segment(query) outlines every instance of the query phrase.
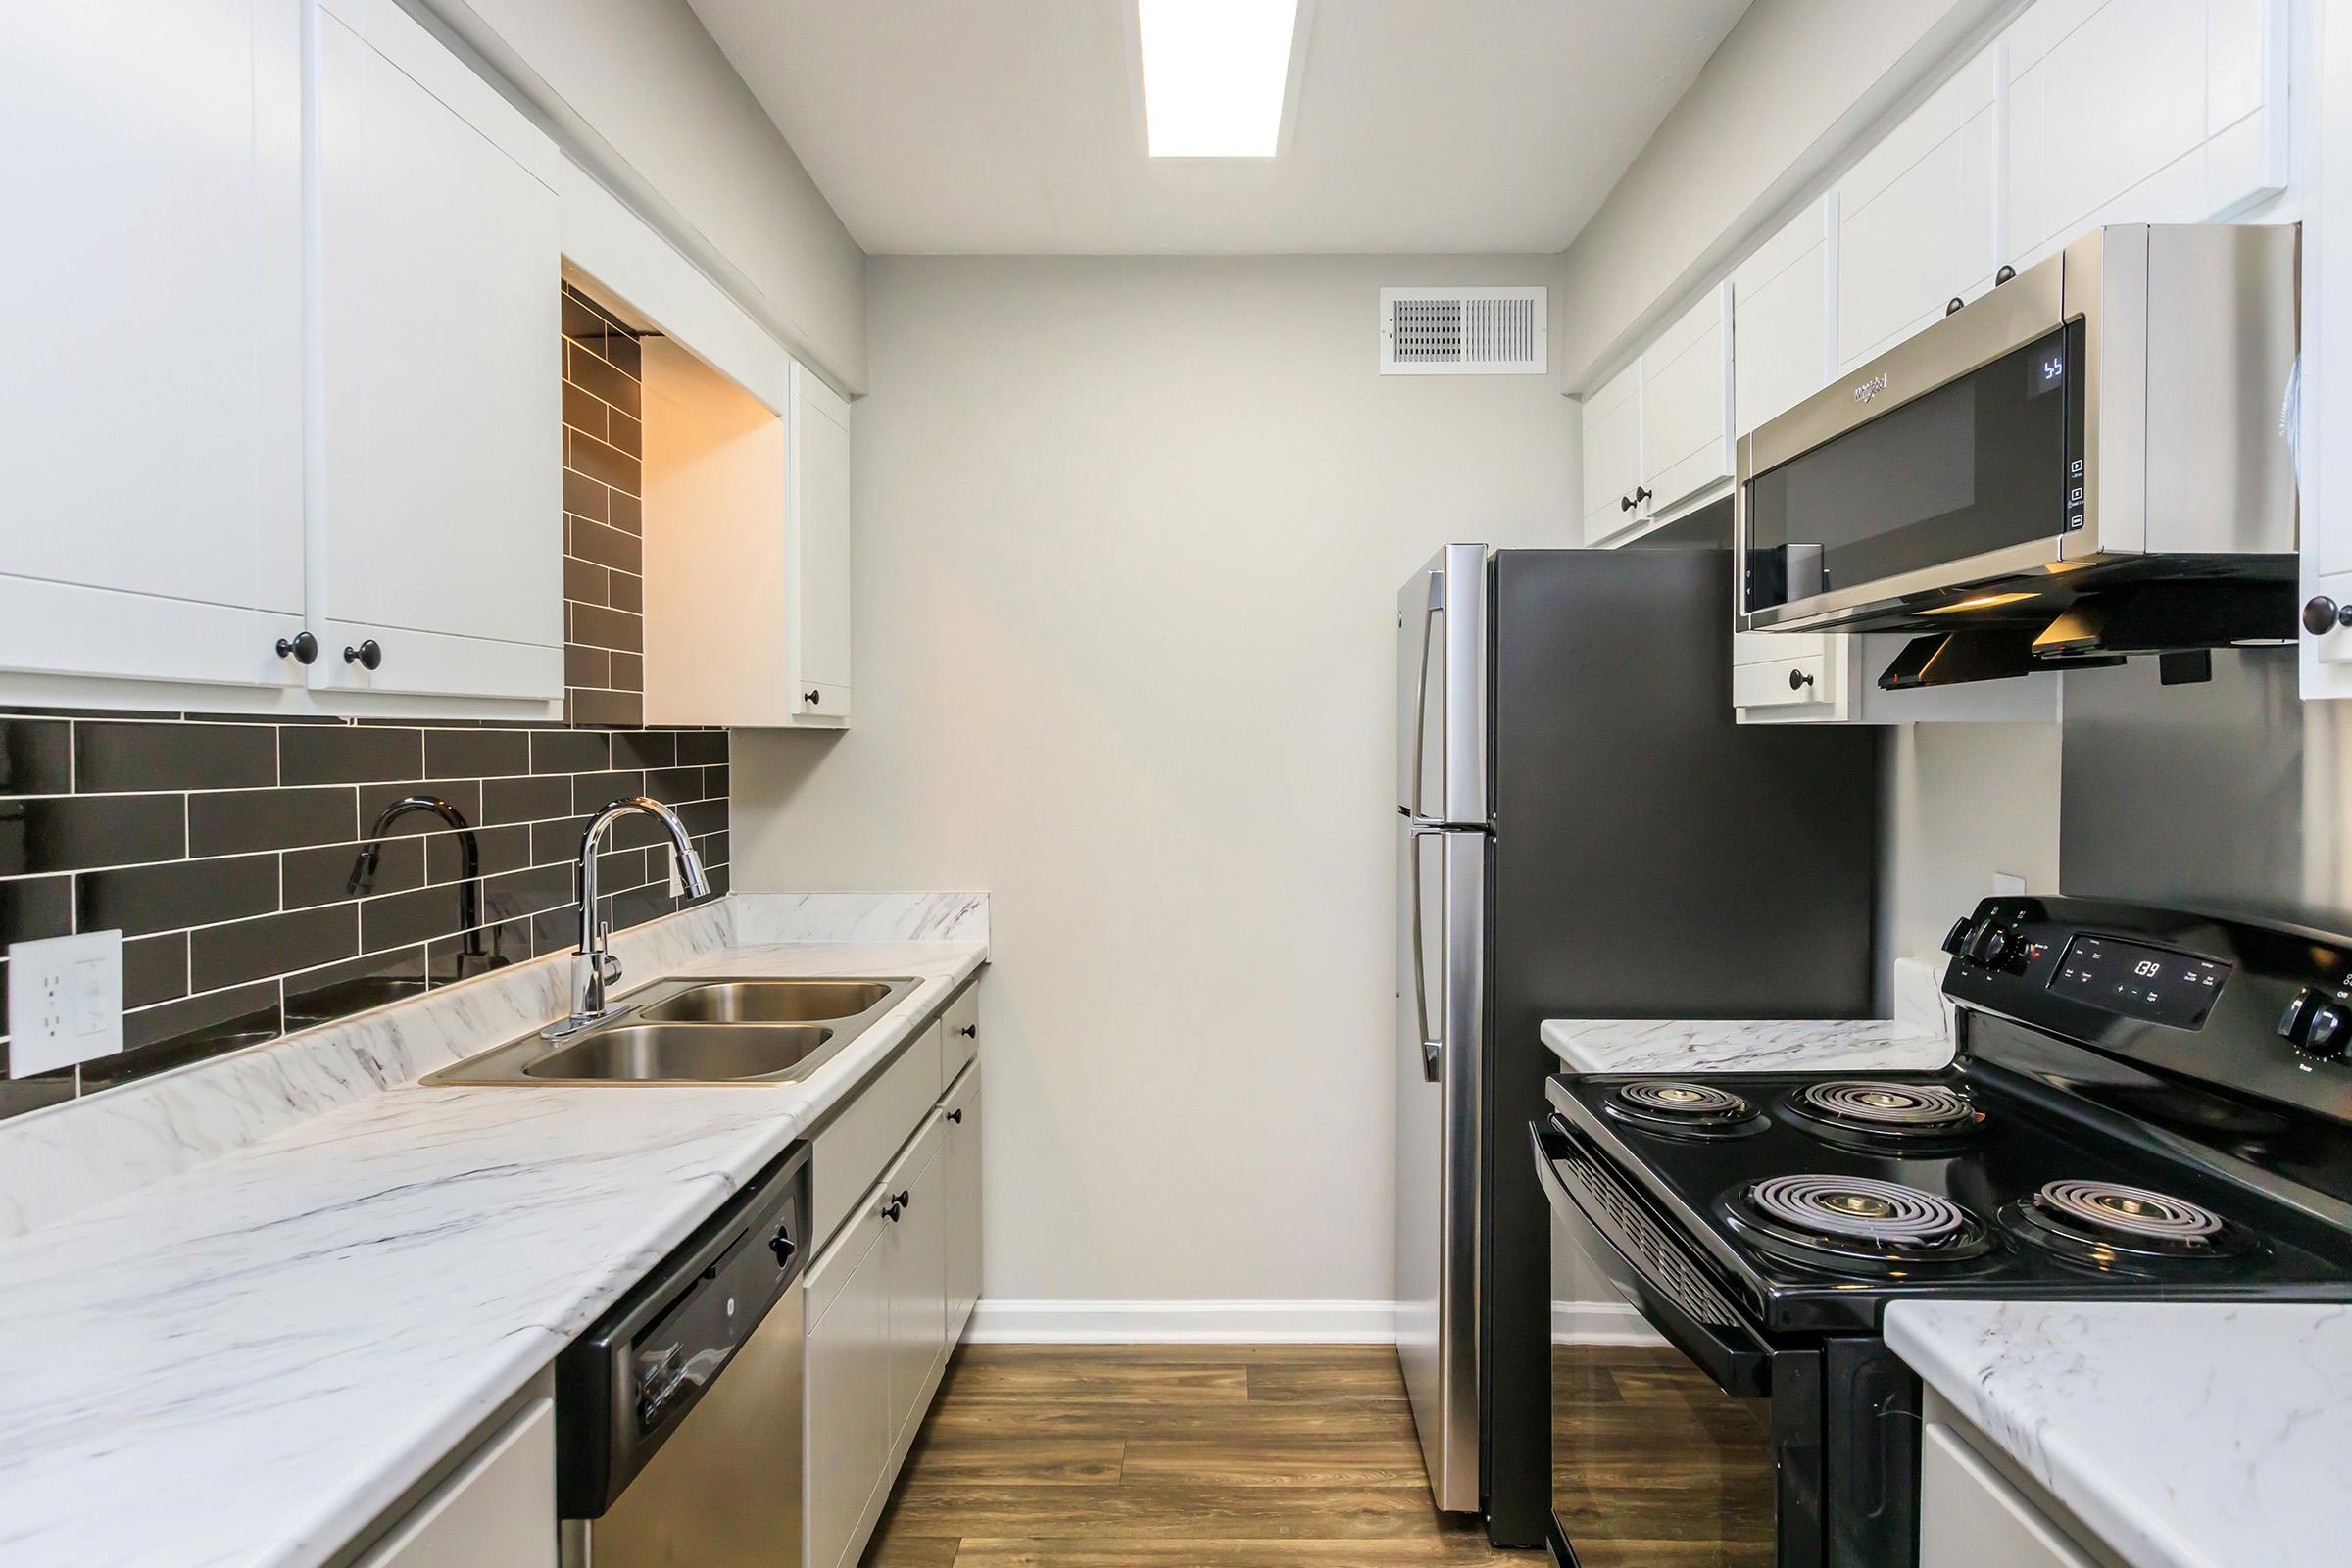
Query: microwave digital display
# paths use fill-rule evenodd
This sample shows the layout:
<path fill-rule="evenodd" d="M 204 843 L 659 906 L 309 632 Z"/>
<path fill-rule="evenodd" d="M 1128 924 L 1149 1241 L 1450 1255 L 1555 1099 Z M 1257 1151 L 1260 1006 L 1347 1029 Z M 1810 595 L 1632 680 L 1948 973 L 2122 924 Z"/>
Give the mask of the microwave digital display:
<path fill-rule="evenodd" d="M 1743 600 L 1753 612 L 2038 540 L 2055 540 L 2071 527 L 2071 490 L 2082 482 L 2069 468 L 2081 400 L 2064 395 L 2081 357 L 2079 325 L 2054 330 L 1966 374 L 1899 403 L 1907 389 L 1876 376 L 1866 384 L 1871 400 L 1894 403 L 1887 411 L 1747 480 Z"/>

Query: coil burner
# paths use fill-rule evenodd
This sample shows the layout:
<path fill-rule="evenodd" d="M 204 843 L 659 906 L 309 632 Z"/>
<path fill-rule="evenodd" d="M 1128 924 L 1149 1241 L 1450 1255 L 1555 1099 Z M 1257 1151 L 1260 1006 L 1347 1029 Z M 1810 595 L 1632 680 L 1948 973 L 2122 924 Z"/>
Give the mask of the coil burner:
<path fill-rule="evenodd" d="M 1945 1085 L 1870 1080 L 1828 1080 L 1799 1088 L 1788 1097 L 1785 1108 L 1797 1117 L 1844 1141 L 1868 1145 L 1947 1143 L 1968 1139 L 1984 1119 L 1965 1091 Z"/>
<path fill-rule="evenodd" d="M 1752 1102 L 1739 1095 L 1712 1085 L 1675 1080 L 1642 1080 L 1615 1086 L 1603 1105 L 1604 1112 L 1618 1119 L 1664 1135 L 1690 1138 L 1717 1138 L 1739 1136 L 1759 1130 L 1765 1123 Z"/>
<path fill-rule="evenodd" d="M 2001 1221 L 2028 1241 L 2070 1261 L 2103 1271 L 2148 1273 L 2209 1265 L 2244 1256 L 2259 1245 L 2213 1210 L 2191 1201 L 2155 1191 L 2100 1181 L 2065 1180 L 2048 1183 L 2032 1197 L 2003 1205 Z"/>
<path fill-rule="evenodd" d="M 1992 1232 L 1980 1220 L 1947 1199 L 1909 1186 L 1867 1178 L 1831 1175 L 1789 1175 L 1749 1182 L 1722 1199 L 1720 1206 L 1734 1230 L 1777 1257 L 1825 1270 L 1872 1275 L 1903 1274 L 1921 1268 L 1961 1264 L 1985 1255 L 1993 1246 Z"/>

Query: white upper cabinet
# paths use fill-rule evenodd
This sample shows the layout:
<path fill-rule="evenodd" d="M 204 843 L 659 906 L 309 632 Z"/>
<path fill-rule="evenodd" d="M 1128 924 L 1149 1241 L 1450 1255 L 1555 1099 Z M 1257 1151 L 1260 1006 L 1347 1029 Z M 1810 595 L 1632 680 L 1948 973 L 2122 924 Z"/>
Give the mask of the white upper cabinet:
<path fill-rule="evenodd" d="M 560 321 L 560 157 L 550 140 L 389 0 L 319 0 L 315 37 L 314 200 L 311 217 L 316 277 L 315 488 L 309 521 L 312 620 L 324 647 L 311 676 L 322 688 L 554 701 L 563 696 Z"/>
<path fill-rule="evenodd" d="M 1663 514 L 1689 499 L 1728 483 L 1732 474 L 1732 290 L 1729 281 L 1705 294 L 1642 356 L 1642 488 L 1649 493 L 1642 499 L 1648 514 Z"/>
<path fill-rule="evenodd" d="M 1642 474 L 1642 366 L 1639 359 L 1584 401 L 1582 412 L 1584 498 L 1584 544 L 1592 545 L 1628 528 L 1646 514 L 1647 496 L 1637 496 Z"/>
<path fill-rule="evenodd" d="M 77 0 L 11 6 L 0 29 L 0 194 L 11 235 L 0 247 L 0 284 L 14 305 L 0 402 L 8 441 L 9 519 L 0 564 L 0 672 L 193 682 L 247 689 L 232 701 L 270 707 L 269 688 L 300 685 L 302 667 L 271 645 L 302 630 L 301 0 Z M 22 700 L 31 688 L 9 680 L 0 695 Z"/>
<path fill-rule="evenodd" d="M 2006 215 L 2010 263 L 2023 270 L 2092 226 L 2123 222 L 2199 222 L 2236 215 L 2287 185 L 2291 135 L 2288 73 L 2289 0 L 2041 0 L 2005 32 L 2009 162 Z"/>
<path fill-rule="evenodd" d="M 789 587 L 795 635 L 797 713 L 804 721 L 846 722 L 850 711 L 852 681 L 851 648 L 852 520 L 850 405 L 797 362 L 793 365 L 787 529 Z"/>
<path fill-rule="evenodd" d="M 1999 69 L 1997 48 L 1978 56 L 1859 160 L 1838 185 L 1837 339 L 1840 371 L 1867 362 L 1939 318 L 1953 298 L 1966 300 L 1990 286 L 1997 267 L 1996 217 L 2000 189 L 1995 161 Z"/>
<path fill-rule="evenodd" d="M 1835 193 L 1801 211 L 1734 270 L 1731 281 L 1734 327 L 1734 435 L 1744 435 L 1825 386 L 1838 370 L 1832 323 L 1832 289 L 1838 206 Z"/>

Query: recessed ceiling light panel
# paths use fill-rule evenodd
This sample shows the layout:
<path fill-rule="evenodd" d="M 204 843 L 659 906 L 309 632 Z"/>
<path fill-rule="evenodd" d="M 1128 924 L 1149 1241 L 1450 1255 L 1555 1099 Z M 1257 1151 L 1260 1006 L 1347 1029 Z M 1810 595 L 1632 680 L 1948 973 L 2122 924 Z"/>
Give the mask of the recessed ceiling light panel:
<path fill-rule="evenodd" d="M 1148 153 L 1154 158 L 1272 157 L 1279 150 L 1299 0 L 1136 0 Z"/>

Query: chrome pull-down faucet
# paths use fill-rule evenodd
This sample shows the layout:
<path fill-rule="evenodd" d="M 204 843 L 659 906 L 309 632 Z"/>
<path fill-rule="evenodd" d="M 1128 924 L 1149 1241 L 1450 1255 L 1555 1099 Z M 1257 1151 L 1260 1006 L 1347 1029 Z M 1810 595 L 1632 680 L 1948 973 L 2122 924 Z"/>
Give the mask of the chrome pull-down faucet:
<path fill-rule="evenodd" d="M 632 814 L 648 814 L 661 824 L 668 835 L 682 884 L 690 897 L 706 897 L 710 890 L 705 868 L 680 819 L 670 808 L 650 797 L 640 796 L 612 801 L 593 815 L 582 837 L 578 870 L 580 941 L 572 960 L 570 1015 L 543 1031 L 548 1038 L 560 1038 L 606 1019 L 615 1010 L 607 1001 L 609 988 L 620 978 L 620 964 L 607 949 L 611 930 L 598 918 L 599 891 L 597 857 L 607 832 L 615 821 Z"/>

